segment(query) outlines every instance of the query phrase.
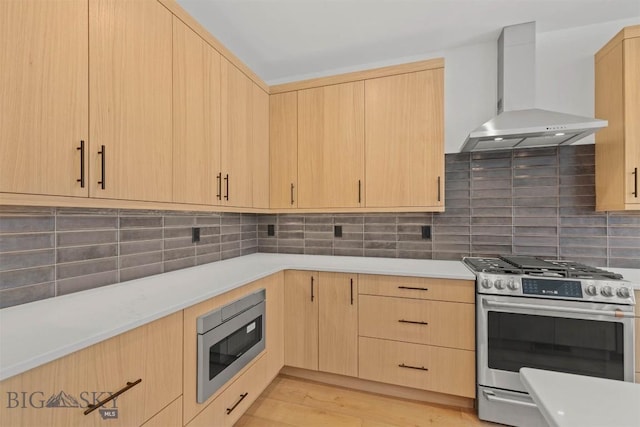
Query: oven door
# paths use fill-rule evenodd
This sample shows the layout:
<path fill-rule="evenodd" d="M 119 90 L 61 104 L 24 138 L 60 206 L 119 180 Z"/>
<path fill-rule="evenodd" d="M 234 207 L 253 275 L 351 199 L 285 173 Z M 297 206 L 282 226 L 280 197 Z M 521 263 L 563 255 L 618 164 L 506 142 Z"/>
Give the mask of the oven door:
<path fill-rule="evenodd" d="M 264 301 L 230 319 L 204 334 L 198 334 L 198 363 L 197 386 L 197 403 L 203 403 L 223 385 L 259 354 L 265 347 L 265 303 Z"/>
<path fill-rule="evenodd" d="M 477 304 L 478 340 L 477 344 L 478 366 L 477 373 L 479 385 L 516 391 L 527 392 L 518 377 L 521 366 L 619 380 L 634 381 L 634 315 L 632 306 L 556 300 L 483 295 L 477 294 Z"/>

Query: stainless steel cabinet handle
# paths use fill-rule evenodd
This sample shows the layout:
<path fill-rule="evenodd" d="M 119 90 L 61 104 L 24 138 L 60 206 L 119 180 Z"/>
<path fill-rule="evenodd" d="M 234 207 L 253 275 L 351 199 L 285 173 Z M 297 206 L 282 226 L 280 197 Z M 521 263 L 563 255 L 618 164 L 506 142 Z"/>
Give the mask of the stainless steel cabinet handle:
<path fill-rule="evenodd" d="M 84 163 L 85 153 L 85 141 L 81 139 L 80 144 L 80 146 L 76 148 L 78 149 L 76 150 L 80 151 L 80 178 L 76 180 L 76 181 L 80 183 L 80 187 L 83 188 L 85 187 L 85 167 Z"/>
<path fill-rule="evenodd" d="M 517 400 L 500 397 L 496 396 L 492 391 L 483 390 L 483 393 L 487 399 L 491 401 L 519 405 L 527 407 L 537 408 L 537 404 L 530 402 L 525 402 Z"/>
<path fill-rule="evenodd" d="M 98 153 L 101 157 L 101 180 L 97 182 L 104 191 L 106 183 L 105 176 L 106 174 L 105 169 L 105 165 L 106 161 L 105 156 L 106 156 L 105 149 L 105 145 L 101 145 L 101 149 Z"/>
<path fill-rule="evenodd" d="M 567 307 L 562 307 L 539 305 L 532 304 L 512 303 L 483 299 L 483 304 L 488 307 L 505 308 L 535 310 L 544 310 L 556 312 L 592 315 L 608 315 L 619 318 L 624 317 L 634 317 L 634 312 L 625 312 L 618 310 L 608 310 L 586 309 Z"/>
<path fill-rule="evenodd" d="M 246 393 L 241 394 L 239 400 L 230 408 L 226 408 L 226 413 L 227 415 L 231 414 L 240 403 L 248 396 L 248 392 L 244 392 Z"/>

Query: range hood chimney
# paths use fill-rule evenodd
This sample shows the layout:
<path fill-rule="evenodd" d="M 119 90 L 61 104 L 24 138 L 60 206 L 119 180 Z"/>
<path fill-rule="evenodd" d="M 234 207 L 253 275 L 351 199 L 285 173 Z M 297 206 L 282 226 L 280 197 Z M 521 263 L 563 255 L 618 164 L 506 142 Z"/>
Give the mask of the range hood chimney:
<path fill-rule="evenodd" d="M 484 151 L 531 147 L 568 145 L 607 126 L 607 121 L 535 108 L 535 60 L 536 38 L 535 22 L 504 27 L 498 40 L 498 89 L 497 116 L 471 132 L 465 141 L 461 151 Z"/>

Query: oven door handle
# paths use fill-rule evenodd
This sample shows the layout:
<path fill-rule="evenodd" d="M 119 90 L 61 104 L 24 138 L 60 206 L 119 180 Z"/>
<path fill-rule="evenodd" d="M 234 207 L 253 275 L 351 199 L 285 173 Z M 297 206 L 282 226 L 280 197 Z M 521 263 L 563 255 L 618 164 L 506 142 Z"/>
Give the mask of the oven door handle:
<path fill-rule="evenodd" d="M 521 309 L 536 310 L 543 310 L 566 313 L 593 315 L 609 315 L 617 318 L 634 317 L 634 313 L 630 312 L 624 312 L 620 310 L 607 310 L 585 309 L 570 307 L 562 307 L 542 305 L 515 303 L 503 302 L 487 299 L 483 299 L 483 304 L 489 307 Z"/>
<path fill-rule="evenodd" d="M 501 397 L 496 396 L 492 391 L 484 390 L 483 389 L 483 393 L 487 400 L 497 402 L 510 404 L 514 404 L 533 408 L 537 408 L 536 404 L 532 402 L 527 402 Z"/>

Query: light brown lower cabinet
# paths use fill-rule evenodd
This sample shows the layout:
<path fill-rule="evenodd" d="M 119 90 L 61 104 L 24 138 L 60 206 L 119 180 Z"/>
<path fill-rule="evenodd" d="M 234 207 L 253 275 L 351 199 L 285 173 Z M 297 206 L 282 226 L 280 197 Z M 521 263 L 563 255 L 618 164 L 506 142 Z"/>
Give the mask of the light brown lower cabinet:
<path fill-rule="evenodd" d="M 6 380 L 0 383 L 0 394 L 8 399 L 0 414 L 0 426 L 103 426 L 107 421 L 110 426 L 140 426 L 182 395 L 182 311 L 176 313 L 89 347 Z M 142 380 L 114 399 L 88 414 L 84 414 L 89 404 L 96 404 L 132 383 Z"/>
<path fill-rule="evenodd" d="M 182 395 L 168 406 L 145 423 L 144 423 L 143 427 L 161 427 L 178 426 L 182 425 Z"/>
<path fill-rule="evenodd" d="M 272 379 L 267 379 L 267 359 L 266 355 L 262 355 L 252 366 L 241 375 L 219 395 L 196 417 L 186 427 L 223 427 L 232 426 L 257 398 Z"/>
<path fill-rule="evenodd" d="M 360 337 L 359 344 L 359 378 L 471 398 L 475 398 L 475 352 L 471 351 L 424 345 L 379 339 Z"/>

